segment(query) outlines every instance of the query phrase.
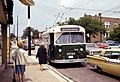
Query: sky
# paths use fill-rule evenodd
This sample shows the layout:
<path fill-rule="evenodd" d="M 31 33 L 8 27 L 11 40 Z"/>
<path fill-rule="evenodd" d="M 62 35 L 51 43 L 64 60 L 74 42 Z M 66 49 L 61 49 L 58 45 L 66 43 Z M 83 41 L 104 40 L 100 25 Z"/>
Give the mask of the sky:
<path fill-rule="evenodd" d="M 69 19 L 69 17 L 74 17 L 72 18 L 79 19 L 81 17 L 83 17 L 85 13 L 88 15 L 93 15 L 91 16 L 98 15 L 98 13 L 101 13 L 103 17 L 120 18 L 120 0 L 33 0 L 35 3 L 35 5 L 30 7 L 30 26 L 35 29 L 39 31 L 45 31 L 47 27 L 48 28 L 56 24 L 56 22 L 61 21 L 65 21 Z M 20 2 L 19 0 L 12 0 L 14 1 L 13 18 L 14 22 L 12 26 L 11 24 L 11 33 L 15 33 L 16 36 L 17 34 L 16 30 L 17 28 L 17 15 L 18 17 L 18 34 L 20 37 L 23 33 L 23 31 L 27 26 L 28 28 L 28 7 Z"/>

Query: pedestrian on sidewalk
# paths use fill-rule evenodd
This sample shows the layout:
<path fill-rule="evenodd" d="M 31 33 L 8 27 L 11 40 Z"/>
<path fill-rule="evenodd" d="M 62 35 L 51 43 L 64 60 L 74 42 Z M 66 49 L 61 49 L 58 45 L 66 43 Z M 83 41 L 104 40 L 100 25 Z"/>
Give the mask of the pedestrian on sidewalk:
<path fill-rule="evenodd" d="M 27 56 L 28 56 L 26 53 L 26 52 L 23 48 L 24 45 L 23 42 L 18 42 L 17 46 L 18 44 L 18 49 L 15 50 L 12 56 L 12 58 L 15 62 L 15 73 L 18 74 L 19 82 L 23 82 L 24 77 L 25 78 L 24 74 L 25 70 L 25 66 L 29 64 Z"/>
<path fill-rule="evenodd" d="M 38 49 L 37 53 L 36 58 L 38 58 L 40 66 L 40 70 L 42 71 L 44 67 L 44 64 L 47 64 L 47 55 L 46 48 L 43 46 L 45 45 L 44 42 L 41 42 L 41 43 Z"/>

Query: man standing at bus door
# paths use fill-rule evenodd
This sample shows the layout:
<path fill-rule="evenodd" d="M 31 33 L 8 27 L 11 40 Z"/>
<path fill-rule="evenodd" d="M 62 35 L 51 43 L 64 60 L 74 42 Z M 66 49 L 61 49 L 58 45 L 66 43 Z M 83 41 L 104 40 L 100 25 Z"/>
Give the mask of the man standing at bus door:
<path fill-rule="evenodd" d="M 40 66 L 40 70 L 42 71 L 44 67 L 43 68 L 43 64 L 47 64 L 47 54 L 45 46 L 44 48 L 44 43 L 42 41 L 38 49 L 37 53 L 36 58 L 38 58 Z"/>

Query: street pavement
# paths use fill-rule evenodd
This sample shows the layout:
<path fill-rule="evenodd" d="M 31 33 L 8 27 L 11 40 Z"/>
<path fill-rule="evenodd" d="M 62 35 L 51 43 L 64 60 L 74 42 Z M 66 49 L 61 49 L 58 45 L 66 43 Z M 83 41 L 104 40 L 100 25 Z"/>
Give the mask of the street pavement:
<path fill-rule="evenodd" d="M 45 66 L 44 64 L 44 70 L 42 71 L 40 70 L 38 61 L 35 56 L 29 56 L 30 65 L 26 66 L 26 69 L 24 82 L 73 82 L 73 81 L 60 73 L 55 69 L 51 67 L 51 66 L 46 64 Z M 9 64 L 11 65 L 8 64 L 8 68 L 1 72 L 0 73 L 0 82 L 12 82 L 13 74 L 13 65 Z M 18 82 L 18 78 L 16 74 L 16 76 L 17 82 Z"/>

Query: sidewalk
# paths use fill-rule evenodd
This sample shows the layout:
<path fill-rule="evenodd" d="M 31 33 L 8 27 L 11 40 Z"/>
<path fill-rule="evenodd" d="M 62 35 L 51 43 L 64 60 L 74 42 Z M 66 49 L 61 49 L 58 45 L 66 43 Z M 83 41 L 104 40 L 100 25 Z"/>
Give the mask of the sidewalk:
<path fill-rule="evenodd" d="M 24 82 L 74 82 L 57 71 L 55 70 L 57 69 L 53 69 L 51 66 L 47 65 L 44 66 L 44 70 L 42 72 L 39 67 L 38 60 L 34 57 L 36 56 L 29 56 L 29 60 L 31 64 L 27 66 L 26 67 L 25 77 Z M 2 72 L 0 72 L 0 82 L 12 82 L 13 70 L 11 66 L 7 66 L 9 67 Z"/>
<path fill-rule="evenodd" d="M 8 66 L 6 70 L 5 68 L 4 70 L 0 72 L 0 82 L 12 82 L 12 76 L 13 72 L 12 68 L 13 70 L 12 66 Z"/>
<path fill-rule="evenodd" d="M 29 56 L 29 60 L 31 64 L 32 65 L 27 66 L 26 69 L 25 75 L 26 79 L 25 77 L 25 82 L 69 82 L 67 81 L 61 77 L 61 76 L 56 73 L 55 74 L 55 70 L 54 72 L 53 70 L 49 65 L 45 65 L 44 68 L 44 69 L 42 72 L 39 67 L 38 60 L 34 57 L 36 56 Z"/>

